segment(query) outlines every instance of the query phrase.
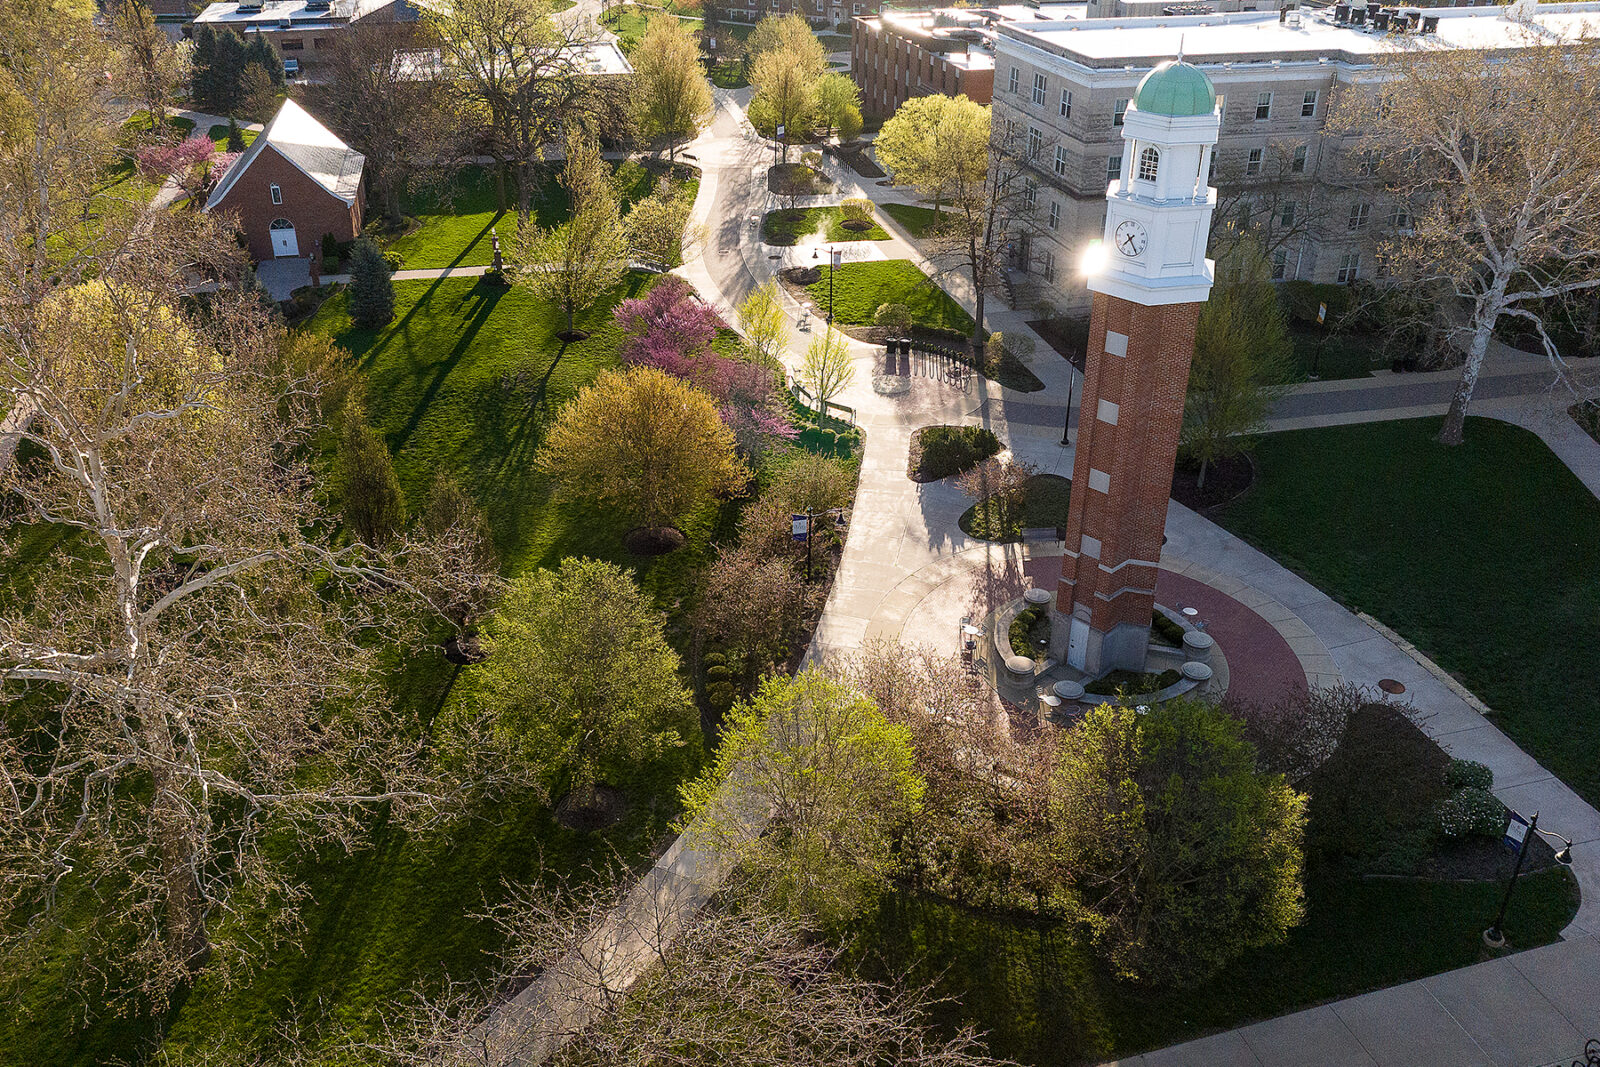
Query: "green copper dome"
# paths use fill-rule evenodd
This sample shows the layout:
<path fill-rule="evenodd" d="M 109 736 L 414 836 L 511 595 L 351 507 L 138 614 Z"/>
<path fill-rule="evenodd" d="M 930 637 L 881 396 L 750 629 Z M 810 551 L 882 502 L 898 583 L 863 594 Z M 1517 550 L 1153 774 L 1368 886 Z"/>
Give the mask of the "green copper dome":
<path fill-rule="evenodd" d="M 1157 65 L 1138 85 L 1133 103 L 1140 112 L 1176 117 L 1200 116 L 1212 113 L 1216 106 L 1216 94 L 1210 78 L 1197 67 L 1181 60 L 1174 60 Z"/>

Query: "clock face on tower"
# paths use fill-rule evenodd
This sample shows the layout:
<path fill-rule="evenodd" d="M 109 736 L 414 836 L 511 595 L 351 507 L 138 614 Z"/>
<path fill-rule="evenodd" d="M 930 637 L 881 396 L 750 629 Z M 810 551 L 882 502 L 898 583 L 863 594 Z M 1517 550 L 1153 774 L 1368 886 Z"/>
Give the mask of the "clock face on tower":
<path fill-rule="evenodd" d="M 1136 221 L 1128 220 L 1119 224 L 1114 231 L 1114 241 L 1117 251 L 1130 258 L 1139 256 L 1146 249 L 1148 242 L 1148 234 L 1143 225 Z"/>

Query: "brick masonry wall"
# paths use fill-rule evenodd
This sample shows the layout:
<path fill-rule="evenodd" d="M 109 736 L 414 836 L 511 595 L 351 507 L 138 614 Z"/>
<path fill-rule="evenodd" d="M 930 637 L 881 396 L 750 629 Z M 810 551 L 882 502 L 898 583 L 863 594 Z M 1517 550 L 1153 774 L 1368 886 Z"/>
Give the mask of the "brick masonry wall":
<path fill-rule="evenodd" d="M 360 232 L 365 188 L 364 176 L 353 206 L 328 192 L 269 146 L 260 153 L 225 196 L 209 208 L 214 213 L 231 215 L 246 239 L 251 257 L 257 260 L 274 259 L 270 235 L 271 222 L 281 218 L 294 223 L 300 256 L 320 255 L 320 243 L 325 233 L 332 233 L 339 242 L 351 240 Z M 281 189 L 283 204 L 273 205 L 269 187 L 276 182 Z"/>
<path fill-rule="evenodd" d="M 1070 615 L 1078 605 L 1088 610 L 1092 629 L 1104 633 L 1125 622 L 1148 627 L 1153 609 L 1155 584 L 1200 304 L 1147 307 L 1098 293 L 1093 297 L 1088 354 L 1061 580 L 1057 595 L 1057 610 Z M 1108 330 L 1128 337 L 1126 356 L 1108 354 L 1105 345 Z M 1102 399 L 1118 405 L 1115 425 L 1098 417 Z M 1080 553 L 1085 535 L 1100 540 L 1099 559 Z M 1094 487 L 1092 470 L 1109 476 L 1107 492 Z"/>

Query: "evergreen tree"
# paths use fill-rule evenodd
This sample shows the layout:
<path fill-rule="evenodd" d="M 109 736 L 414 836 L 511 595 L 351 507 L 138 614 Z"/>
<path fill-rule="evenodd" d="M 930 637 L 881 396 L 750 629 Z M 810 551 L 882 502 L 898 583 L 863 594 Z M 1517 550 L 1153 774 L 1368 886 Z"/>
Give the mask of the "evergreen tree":
<path fill-rule="evenodd" d="M 405 508 L 404 499 L 387 445 L 366 423 L 366 412 L 359 400 L 353 399 L 345 406 L 338 452 L 338 463 L 345 521 L 362 542 L 380 548 L 391 540 L 404 523 Z"/>
<path fill-rule="evenodd" d="M 212 66 L 212 76 L 208 84 L 213 95 L 205 105 L 216 114 L 231 114 L 237 110 L 241 94 L 240 80 L 247 61 L 247 49 L 241 38 L 231 31 L 221 31 L 216 34 L 216 53 Z"/>
<path fill-rule="evenodd" d="M 394 313 L 394 293 L 390 267 L 375 243 L 368 238 L 357 240 L 352 250 L 350 267 L 351 281 L 348 296 L 348 311 L 355 324 L 364 328 L 376 328 L 390 321 Z"/>
<path fill-rule="evenodd" d="M 215 67 L 217 55 L 217 33 L 212 27 L 202 25 L 196 30 L 190 72 L 190 95 L 196 106 L 210 109 L 215 95 Z"/>
<path fill-rule="evenodd" d="M 268 75 L 274 87 L 282 87 L 285 79 L 282 59 L 266 38 L 258 34 L 252 38 L 246 50 L 245 63 L 260 65 Z"/>
<path fill-rule="evenodd" d="M 232 153 L 243 152 L 247 147 L 244 141 L 240 130 L 235 119 L 230 116 L 229 123 L 229 130 L 226 145 L 226 151 Z"/>

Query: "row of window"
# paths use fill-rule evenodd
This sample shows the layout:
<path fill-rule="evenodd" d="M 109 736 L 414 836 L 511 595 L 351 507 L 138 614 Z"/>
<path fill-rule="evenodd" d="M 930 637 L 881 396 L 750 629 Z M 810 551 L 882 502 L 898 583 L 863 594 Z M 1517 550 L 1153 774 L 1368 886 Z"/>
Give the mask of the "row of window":
<path fill-rule="evenodd" d="M 1042 73 L 1034 73 L 1030 99 L 1035 107 L 1046 107 L 1049 100 L 1048 76 Z M 1254 114 L 1257 121 L 1269 120 L 1273 116 L 1274 92 L 1261 90 L 1258 94 Z M 1319 90 L 1306 90 L 1300 95 L 1299 114 L 1301 118 L 1315 117 L 1320 97 Z M 1072 113 L 1073 95 L 1070 89 L 1062 88 L 1060 92 L 1057 106 L 1060 117 L 1070 117 Z M 1112 123 L 1114 127 L 1123 125 L 1126 110 L 1130 102 L 1128 98 L 1115 100 Z M 1020 94 L 1021 69 L 1012 65 L 1009 71 L 1008 88 L 1012 94 Z M 1219 106 L 1225 109 L 1226 97 L 1218 95 Z"/>

